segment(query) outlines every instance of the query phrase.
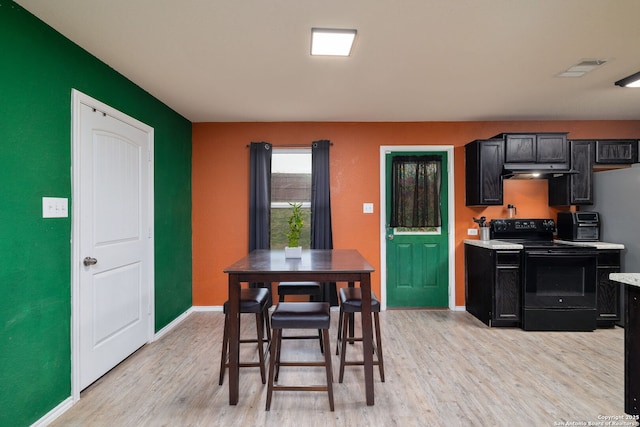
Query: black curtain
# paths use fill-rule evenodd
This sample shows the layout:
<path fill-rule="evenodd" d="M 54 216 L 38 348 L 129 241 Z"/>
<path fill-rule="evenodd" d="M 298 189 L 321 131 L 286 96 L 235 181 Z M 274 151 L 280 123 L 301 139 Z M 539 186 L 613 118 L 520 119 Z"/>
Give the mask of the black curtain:
<path fill-rule="evenodd" d="M 258 249 L 270 249 L 270 216 L 271 194 L 271 164 L 272 150 L 271 144 L 264 142 L 252 142 L 250 145 L 250 180 L 249 223 L 249 252 Z M 267 287 L 271 292 L 271 283 L 251 283 L 250 287 Z M 270 306 L 272 302 L 270 297 Z"/>
<path fill-rule="evenodd" d="M 394 156 L 392 162 L 392 202 L 390 227 L 441 227 L 440 195 L 441 185 L 441 157 L 432 155 L 416 155 L 414 156 Z"/>
<path fill-rule="evenodd" d="M 256 249 L 270 249 L 270 215 L 271 193 L 271 159 L 272 155 L 271 144 L 264 142 L 252 142 L 250 145 L 250 190 L 249 213 L 249 251 Z"/>
<path fill-rule="evenodd" d="M 320 140 L 312 142 L 312 177 L 311 200 L 311 249 L 333 249 L 331 217 L 330 183 L 329 162 L 330 140 Z M 330 302 L 330 306 L 338 306 L 337 298 L 336 283 L 323 283 L 323 301 Z"/>

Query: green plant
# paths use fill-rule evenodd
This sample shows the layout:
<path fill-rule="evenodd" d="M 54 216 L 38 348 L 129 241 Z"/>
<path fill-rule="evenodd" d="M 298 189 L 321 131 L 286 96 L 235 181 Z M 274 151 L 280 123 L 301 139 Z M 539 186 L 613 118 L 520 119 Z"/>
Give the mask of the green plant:
<path fill-rule="evenodd" d="M 300 238 L 302 229 L 304 224 L 302 210 L 302 203 L 288 203 L 293 207 L 291 215 L 288 220 L 289 230 L 286 234 L 288 241 L 288 247 L 296 247 L 300 246 Z"/>

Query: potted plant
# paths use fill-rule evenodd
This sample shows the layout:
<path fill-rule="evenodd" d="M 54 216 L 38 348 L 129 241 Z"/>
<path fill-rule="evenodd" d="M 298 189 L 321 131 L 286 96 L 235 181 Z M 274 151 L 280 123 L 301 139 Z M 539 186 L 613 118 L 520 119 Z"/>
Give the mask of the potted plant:
<path fill-rule="evenodd" d="M 303 225 L 302 204 L 300 203 L 289 203 L 292 207 L 292 213 L 288 220 L 289 230 L 286 234 L 288 240 L 288 244 L 285 248 L 285 258 L 301 258 L 302 254 L 302 248 L 300 245 L 300 238 Z"/>

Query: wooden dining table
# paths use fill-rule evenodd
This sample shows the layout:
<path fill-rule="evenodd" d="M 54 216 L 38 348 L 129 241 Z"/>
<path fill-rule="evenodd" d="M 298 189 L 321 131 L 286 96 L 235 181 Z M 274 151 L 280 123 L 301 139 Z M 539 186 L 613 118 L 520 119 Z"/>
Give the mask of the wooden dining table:
<path fill-rule="evenodd" d="M 239 331 L 240 321 L 239 312 L 241 283 L 262 283 L 307 281 L 320 282 L 345 282 L 358 283 L 362 290 L 362 314 L 363 352 L 366 402 L 369 406 L 374 404 L 373 362 L 373 337 L 371 315 L 371 273 L 375 270 L 358 251 L 353 249 L 313 249 L 303 250 L 301 258 L 285 258 L 284 250 L 255 250 L 223 270 L 228 276 L 228 285 L 229 303 L 228 307 L 229 325 L 229 405 L 237 405 L 239 398 L 239 348 L 240 338 Z"/>

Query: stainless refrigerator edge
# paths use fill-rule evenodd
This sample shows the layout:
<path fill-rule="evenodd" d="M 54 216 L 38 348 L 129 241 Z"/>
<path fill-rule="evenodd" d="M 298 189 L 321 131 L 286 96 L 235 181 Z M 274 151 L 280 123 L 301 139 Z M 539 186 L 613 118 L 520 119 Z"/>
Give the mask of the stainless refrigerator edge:
<path fill-rule="evenodd" d="M 621 255 L 621 272 L 640 273 L 640 164 L 634 164 L 630 168 L 602 171 L 594 173 L 594 204 L 590 207 L 585 207 L 581 210 L 599 212 L 601 221 L 600 240 L 604 242 L 624 244 L 625 248 Z M 622 309 L 624 309 L 624 298 L 622 298 Z"/>

